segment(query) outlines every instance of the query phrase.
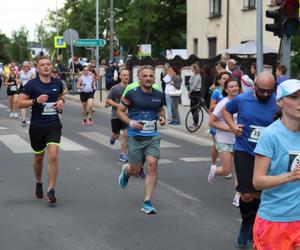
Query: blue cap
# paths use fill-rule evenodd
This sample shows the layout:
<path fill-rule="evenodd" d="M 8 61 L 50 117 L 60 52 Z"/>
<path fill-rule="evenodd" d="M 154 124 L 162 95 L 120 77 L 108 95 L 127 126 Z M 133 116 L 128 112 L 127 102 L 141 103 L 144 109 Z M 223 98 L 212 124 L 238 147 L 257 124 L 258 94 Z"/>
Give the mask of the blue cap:
<path fill-rule="evenodd" d="M 300 80 L 294 79 L 290 79 L 283 82 L 277 87 L 276 100 L 278 100 L 286 96 L 288 96 L 300 90 Z"/>

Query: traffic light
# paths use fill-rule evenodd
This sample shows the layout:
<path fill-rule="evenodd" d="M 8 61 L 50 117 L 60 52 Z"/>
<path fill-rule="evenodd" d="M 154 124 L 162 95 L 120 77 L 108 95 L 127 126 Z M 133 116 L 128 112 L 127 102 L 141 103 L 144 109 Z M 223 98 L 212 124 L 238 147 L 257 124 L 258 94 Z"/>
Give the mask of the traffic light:
<path fill-rule="evenodd" d="M 281 7 L 273 10 L 267 10 L 266 13 L 266 17 L 274 19 L 274 23 L 272 24 L 266 24 L 265 27 L 266 31 L 269 31 L 274 33 L 274 36 L 277 36 L 282 37 L 281 20 L 282 20 L 281 11 Z"/>
<path fill-rule="evenodd" d="M 279 8 L 272 10 L 267 10 L 266 13 L 266 17 L 274 19 L 274 23 L 272 24 L 266 24 L 265 29 L 266 27 L 266 30 L 274 33 L 274 36 L 283 37 L 283 36 L 288 37 L 295 34 L 299 34 L 299 28 L 300 24 L 299 19 L 299 0 L 280 0 L 282 1 L 278 1 Z"/>
<path fill-rule="evenodd" d="M 284 0 L 281 6 L 282 20 L 282 32 L 286 37 L 290 37 L 290 36 L 295 34 L 299 34 L 299 1 L 297 0 Z"/>

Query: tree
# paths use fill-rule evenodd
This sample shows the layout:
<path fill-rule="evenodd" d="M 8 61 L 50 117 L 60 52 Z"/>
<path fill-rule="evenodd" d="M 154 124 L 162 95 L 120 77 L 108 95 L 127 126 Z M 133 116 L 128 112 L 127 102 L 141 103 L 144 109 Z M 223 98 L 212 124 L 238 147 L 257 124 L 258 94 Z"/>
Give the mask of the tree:
<path fill-rule="evenodd" d="M 28 35 L 28 31 L 25 27 L 21 27 L 18 31 L 14 31 L 12 35 L 11 42 L 9 50 L 11 59 L 19 63 L 21 63 L 26 60 L 29 60 L 30 58 L 30 51 L 28 47 L 28 43 L 27 39 Z"/>
<path fill-rule="evenodd" d="M 0 32 L 0 62 L 5 63 L 9 63 L 10 61 L 9 52 L 10 42 L 9 38 L 4 35 L 6 34 L 1 34 Z"/>

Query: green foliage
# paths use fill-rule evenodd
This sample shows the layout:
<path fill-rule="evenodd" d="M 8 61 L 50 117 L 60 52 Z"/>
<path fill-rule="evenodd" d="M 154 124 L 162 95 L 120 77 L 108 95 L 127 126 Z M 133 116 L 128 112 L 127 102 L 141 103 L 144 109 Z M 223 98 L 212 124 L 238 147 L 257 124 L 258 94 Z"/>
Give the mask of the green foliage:
<path fill-rule="evenodd" d="M 10 42 L 9 38 L 5 36 L 6 35 L 0 33 L 0 62 L 5 63 L 9 63 L 10 61 L 9 53 L 7 52 L 9 52 Z"/>
<path fill-rule="evenodd" d="M 27 39 L 28 35 L 28 31 L 25 27 L 21 27 L 18 31 L 14 31 L 12 35 L 10 47 L 9 45 L 9 51 L 11 60 L 21 63 L 26 60 L 29 60 L 30 58 L 30 51 L 28 48 L 28 43 Z"/>

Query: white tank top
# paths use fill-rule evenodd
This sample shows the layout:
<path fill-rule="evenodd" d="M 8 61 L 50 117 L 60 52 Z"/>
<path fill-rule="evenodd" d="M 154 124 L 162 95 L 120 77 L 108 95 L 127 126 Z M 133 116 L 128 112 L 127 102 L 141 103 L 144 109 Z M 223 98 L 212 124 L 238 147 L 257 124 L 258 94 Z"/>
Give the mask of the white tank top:
<path fill-rule="evenodd" d="M 80 91 L 88 93 L 89 92 L 93 92 L 93 78 L 92 74 L 88 74 L 90 75 L 85 76 L 87 75 L 83 75 L 81 76 L 82 82 L 82 90 Z"/>
<path fill-rule="evenodd" d="M 29 70 L 26 74 L 22 69 L 19 74 L 20 79 L 21 79 L 23 87 L 29 80 L 31 80 L 32 72 L 30 71 Z"/>

